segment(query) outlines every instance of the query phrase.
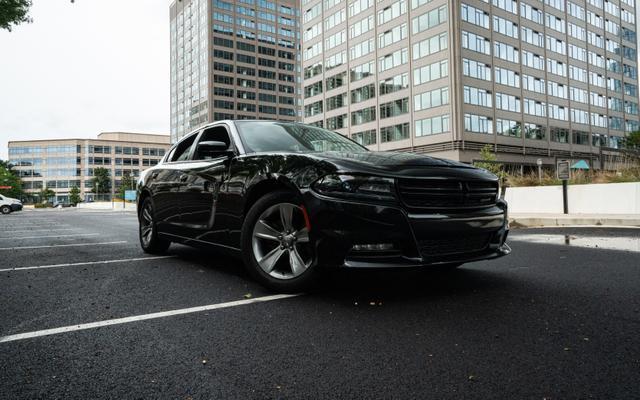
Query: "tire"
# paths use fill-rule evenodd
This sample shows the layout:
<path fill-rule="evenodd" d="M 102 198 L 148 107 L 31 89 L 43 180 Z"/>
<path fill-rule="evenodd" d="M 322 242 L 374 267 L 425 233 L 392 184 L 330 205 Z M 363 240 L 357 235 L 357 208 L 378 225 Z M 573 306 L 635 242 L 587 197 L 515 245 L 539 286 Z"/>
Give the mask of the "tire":
<path fill-rule="evenodd" d="M 0 207 L 0 211 L 1 213 L 7 215 L 5 214 L 10 214 L 12 211 L 11 207 L 6 205 Z"/>
<path fill-rule="evenodd" d="M 143 202 L 138 216 L 139 222 L 139 240 L 143 251 L 150 254 L 162 254 L 166 252 L 170 246 L 171 242 L 158 236 L 158 234 L 152 200 L 147 197 Z"/>
<path fill-rule="evenodd" d="M 241 241 L 243 260 L 250 275 L 256 280 L 269 289 L 279 292 L 298 292 L 308 288 L 315 282 L 317 274 L 317 268 L 312 236 L 307 227 L 307 221 L 300 197 L 287 191 L 276 191 L 261 198 L 252 206 L 245 218 L 242 229 Z"/>

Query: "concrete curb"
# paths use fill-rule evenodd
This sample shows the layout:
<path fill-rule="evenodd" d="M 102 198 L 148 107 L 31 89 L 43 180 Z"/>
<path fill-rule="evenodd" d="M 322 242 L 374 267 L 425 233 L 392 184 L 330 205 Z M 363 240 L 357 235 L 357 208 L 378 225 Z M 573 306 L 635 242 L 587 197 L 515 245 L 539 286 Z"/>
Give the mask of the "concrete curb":
<path fill-rule="evenodd" d="M 509 218 L 511 228 L 545 227 L 580 226 L 632 227 L 636 227 L 640 228 L 640 216 L 629 218 L 628 217 L 622 218 L 614 216 L 601 217 L 579 216 L 552 216 L 546 217 L 540 216 L 522 217 L 514 216 Z"/>

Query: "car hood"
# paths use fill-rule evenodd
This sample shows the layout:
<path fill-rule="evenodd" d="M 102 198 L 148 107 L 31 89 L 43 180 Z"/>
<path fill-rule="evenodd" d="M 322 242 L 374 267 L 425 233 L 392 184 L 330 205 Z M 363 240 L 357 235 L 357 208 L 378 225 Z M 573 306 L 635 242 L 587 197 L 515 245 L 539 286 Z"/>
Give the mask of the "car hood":
<path fill-rule="evenodd" d="M 381 167 L 414 167 L 418 166 L 433 167 L 473 168 L 469 166 L 455 161 L 446 160 L 424 155 L 410 153 L 390 152 L 380 152 L 370 151 L 368 152 L 353 153 L 339 152 L 323 152 L 318 154 L 319 157 L 327 159 Z"/>
<path fill-rule="evenodd" d="M 21 201 L 17 199 L 13 198 L 5 197 L 5 200 L 11 202 L 17 203 L 21 203 Z"/>
<path fill-rule="evenodd" d="M 377 152 L 372 151 L 357 153 L 333 152 L 322 152 L 312 154 L 317 158 L 335 165 L 341 171 L 356 172 L 409 177 L 427 177 L 431 176 L 454 177 L 465 177 L 471 179 L 482 179 L 497 180 L 496 176 L 482 169 L 458 162 L 419 154 L 392 152 Z"/>

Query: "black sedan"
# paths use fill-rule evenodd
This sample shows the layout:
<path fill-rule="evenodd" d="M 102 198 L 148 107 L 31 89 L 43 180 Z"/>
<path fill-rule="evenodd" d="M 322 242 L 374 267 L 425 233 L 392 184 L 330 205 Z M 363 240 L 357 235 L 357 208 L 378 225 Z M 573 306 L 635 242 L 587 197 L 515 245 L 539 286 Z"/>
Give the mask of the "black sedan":
<path fill-rule="evenodd" d="M 156 254 L 166 251 L 172 242 L 196 246 L 209 246 L 241 256 L 249 272 L 267 287 L 281 291 L 296 291 L 308 286 L 322 267 L 332 266 L 352 268 L 436 266 L 450 268 L 466 262 L 494 258 L 508 254 L 510 250 L 505 242 L 508 232 L 506 203 L 500 199 L 498 179 L 491 173 L 465 164 L 415 154 L 370 151 L 340 134 L 309 125 L 270 121 L 221 121 L 206 126 L 185 136 L 169 150 L 162 161 L 142 174 L 138 186 L 139 237 L 143 251 Z"/>

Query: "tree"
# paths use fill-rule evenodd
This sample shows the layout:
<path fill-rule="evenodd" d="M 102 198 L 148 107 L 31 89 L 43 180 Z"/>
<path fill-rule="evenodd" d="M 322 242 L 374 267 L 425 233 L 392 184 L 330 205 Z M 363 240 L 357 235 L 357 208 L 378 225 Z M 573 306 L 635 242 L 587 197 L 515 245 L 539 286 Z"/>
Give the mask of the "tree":
<path fill-rule="evenodd" d="M 70 203 L 75 205 L 81 201 L 80 193 L 80 189 L 76 186 L 74 185 L 70 190 L 69 201 Z"/>
<path fill-rule="evenodd" d="M 32 22 L 32 18 L 28 14 L 29 10 L 32 5 L 32 0 L 0 0 L 0 29 L 12 30 L 12 25 L 18 25 L 22 23 L 28 23 Z M 76 0 L 71 0 L 72 4 Z"/>
<path fill-rule="evenodd" d="M 0 189 L 0 194 L 4 195 L 8 197 L 20 199 L 24 193 L 22 189 L 22 184 L 21 180 L 16 173 L 6 161 L 0 160 L 0 186 L 5 187 L 11 187 L 8 189 Z"/>
<path fill-rule="evenodd" d="M 47 203 L 51 197 L 53 197 L 56 195 L 54 191 L 45 186 L 39 193 L 42 203 Z"/>
<path fill-rule="evenodd" d="M 110 171 L 105 168 L 99 167 L 94 169 L 94 176 L 91 180 L 93 184 L 92 192 L 96 194 L 98 198 L 100 193 L 108 193 L 111 188 L 111 184 Z"/>
<path fill-rule="evenodd" d="M 476 166 L 485 169 L 490 172 L 502 179 L 505 175 L 502 164 L 496 163 L 494 162 L 497 160 L 496 156 L 492 151 L 493 145 L 487 144 L 481 149 L 480 154 L 481 158 L 483 162 L 479 162 L 474 165 Z"/>
<path fill-rule="evenodd" d="M 640 131 L 635 131 L 630 133 L 629 133 L 627 137 L 625 139 L 625 144 L 627 148 L 632 149 L 640 149 Z"/>
<path fill-rule="evenodd" d="M 120 187 L 118 193 L 119 197 L 121 197 L 124 201 L 125 195 L 125 191 L 135 189 L 135 182 L 131 175 L 129 173 L 125 173 L 123 176 Z"/>
<path fill-rule="evenodd" d="M 33 21 L 28 15 L 28 11 L 32 4 L 32 0 L 0 0 L 0 28 L 10 31 L 12 30 L 12 25 L 18 25 L 22 23 L 29 23 Z"/>

